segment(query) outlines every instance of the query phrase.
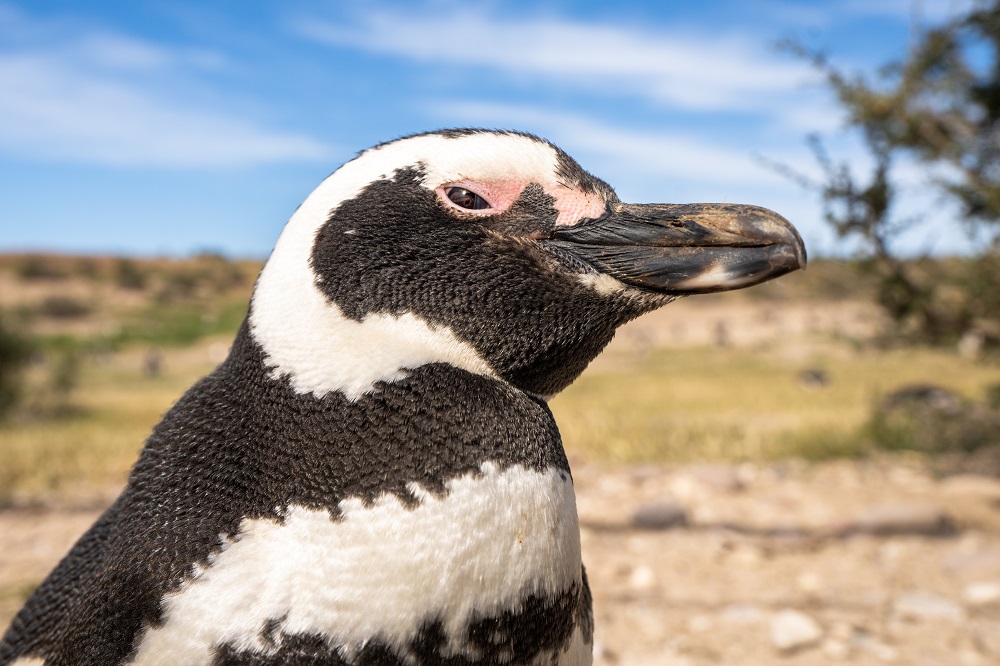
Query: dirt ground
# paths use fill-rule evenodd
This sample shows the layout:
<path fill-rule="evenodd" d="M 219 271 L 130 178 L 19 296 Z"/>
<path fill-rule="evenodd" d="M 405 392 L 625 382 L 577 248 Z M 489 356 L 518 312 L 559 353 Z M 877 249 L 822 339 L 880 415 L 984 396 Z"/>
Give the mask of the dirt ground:
<path fill-rule="evenodd" d="M 810 466 L 646 467 L 611 472 L 586 465 L 576 471 L 585 558 L 595 597 L 597 664 L 655 665 L 748 664 L 1000 664 L 1000 480 L 967 475 L 937 481 L 919 467 L 898 462 L 836 462 Z M 666 529 L 636 529 L 636 521 L 672 521 L 680 513 L 687 523 Z"/>
<path fill-rule="evenodd" d="M 1000 478 L 970 474 L 936 476 L 914 458 L 890 457 L 875 460 L 768 464 L 618 467 L 573 460 L 585 561 L 594 598 L 596 627 L 595 664 L 637 666 L 885 664 L 972 665 L 1000 664 Z M 656 313 L 622 331 L 603 363 L 614 363 L 615 348 L 681 346 L 707 340 L 738 346 L 819 336 L 849 339 L 867 338 L 878 325 L 878 314 L 869 305 L 845 304 L 835 308 L 770 305 L 737 302 L 703 306 L 682 302 L 669 307 L 671 319 Z M 100 513 L 102 507 L 0 510 L 0 626 L 5 626 L 24 598 Z"/>
<path fill-rule="evenodd" d="M 918 464 L 897 460 L 767 465 L 609 468 L 585 464 L 575 465 L 584 554 L 596 607 L 596 664 L 654 665 L 749 664 L 1000 664 L 1000 480 L 968 474 L 936 480 Z M 61 511 L 11 510 L 0 512 L 0 623 L 5 625 L 18 606 L 20 597 L 42 578 L 101 511 L 94 508 Z"/>

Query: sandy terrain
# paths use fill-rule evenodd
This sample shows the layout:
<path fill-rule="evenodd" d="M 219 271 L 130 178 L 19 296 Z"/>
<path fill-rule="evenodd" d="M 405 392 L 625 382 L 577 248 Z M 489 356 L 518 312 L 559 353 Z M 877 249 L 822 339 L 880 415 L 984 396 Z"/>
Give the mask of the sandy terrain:
<path fill-rule="evenodd" d="M 757 664 L 1000 664 L 1000 478 L 968 475 L 936 478 L 911 459 L 896 457 L 873 461 L 839 461 L 808 466 L 794 463 L 729 466 L 649 466 L 616 468 L 574 461 L 584 554 L 596 605 L 596 664 L 650 665 Z M 622 330 L 604 362 L 614 362 L 615 351 L 701 343 L 747 346 L 819 336 L 827 340 L 868 339 L 881 323 L 876 309 L 862 303 L 816 304 L 705 300 L 681 301 Z M 100 513 L 100 506 L 73 509 L 0 511 L 0 625 L 4 626 L 29 592 Z"/>
<path fill-rule="evenodd" d="M 884 462 L 681 467 L 648 466 L 611 470 L 589 464 L 575 466 L 585 559 L 595 600 L 597 664 L 659 665 L 744 664 L 1000 664 L 1000 480 L 967 475 L 934 480 L 921 467 L 898 460 Z M 0 622 L 5 624 L 18 607 L 17 599 L 48 571 L 99 513 L 97 509 L 58 512 L 0 511 Z"/>

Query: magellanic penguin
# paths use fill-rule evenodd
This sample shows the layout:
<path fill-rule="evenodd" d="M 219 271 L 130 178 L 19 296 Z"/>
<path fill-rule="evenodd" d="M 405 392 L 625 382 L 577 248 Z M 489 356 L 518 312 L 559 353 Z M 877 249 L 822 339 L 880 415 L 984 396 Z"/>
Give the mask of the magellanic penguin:
<path fill-rule="evenodd" d="M 0 664 L 95 665 L 313 664 L 356 665 L 590 664 L 593 629 L 590 595 L 582 562 L 573 484 L 560 436 L 545 400 L 570 384 L 611 339 L 616 327 L 677 297 L 749 286 L 804 266 L 804 245 L 790 223 L 764 208 L 731 204 L 639 205 L 622 203 L 607 184 L 589 174 L 561 150 L 534 135 L 463 128 L 412 136 L 367 149 L 327 178 L 293 214 L 257 281 L 249 312 L 224 363 L 188 391 L 154 429 L 119 498 L 73 548 L 15 617 L 0 646 Z"/>

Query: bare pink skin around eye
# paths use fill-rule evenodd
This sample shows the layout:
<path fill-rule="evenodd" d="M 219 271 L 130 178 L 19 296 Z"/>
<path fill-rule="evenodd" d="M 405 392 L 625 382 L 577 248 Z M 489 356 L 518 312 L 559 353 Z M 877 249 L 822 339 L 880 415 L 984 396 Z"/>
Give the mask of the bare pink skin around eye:
<path fill-rule="evenodd" d="M 518 181 L 494 181 L 486 182 L 466 180 L 461 180 L 447 183 L 437 188 L 438 195 L 445 204 L 466 214 L 481 215 L 491 215 L 503 212 L 509 208 L 518 198 L 525 184 Z M 452 188 L 459 188 L 466 189 L 484 198 L 490 205 L 489 209 L 472 210 L 463 208 L 453 203 L 446 194 L 446 190 Z"/>
<path fill-rule="evenodd" d="M 480 215 L 492 215 L 504 212 L 515 202 L 529 183 L 517 180 L 483 181 L 462 180 L 447 183 L 437 188 L 437 193 L 445 204 L 465 214 Z M 557 185 L 544 185 L 544 191 L 555 199 L 554 207 L 558 212 L 556 226 L 573 226 L 583 219 L 600 217 L 606 211 L 606 204 L 603 197 L 595 193 L 585 193 L 570 187 Z M 445 191 L 454 187 L 467 189 L 484 198 L 491 206 L 487 209 L 475 210 L 464 209 L 451 202 Z"/>
<path fill-rule="evenodd" d="M 545 187 L 546 192 L 556 199 L 555 207 L 558 212 L 556 226 L 572 226 L 584 219 L 601 217 L 606 212 L 606 203 L 602 196 L 595 193 L 587 193 L 561 185 Z"/>

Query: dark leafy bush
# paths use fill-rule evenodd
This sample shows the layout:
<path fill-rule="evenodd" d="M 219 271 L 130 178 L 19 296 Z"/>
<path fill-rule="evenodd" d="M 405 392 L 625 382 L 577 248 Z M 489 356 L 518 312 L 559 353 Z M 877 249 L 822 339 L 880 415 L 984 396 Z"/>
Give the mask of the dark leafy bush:
<path fill-rule="evenodd" d="M 74 298 L 66 296 L 53 296 L 44 300 L 41 304 L 38 310 L 38 314 L 49 317 L 59 319 L 74 319 L 83 317 L 90 314 L 91 310 L 90 306 Z"/>
<path fill-rule="evenodd" d="M 0 419 L 8 414 L 17 404 L 23 396 L 23 371 L 31 357 L 35 347 L 29 339 L 8 325 L 0 317 Z"/>

